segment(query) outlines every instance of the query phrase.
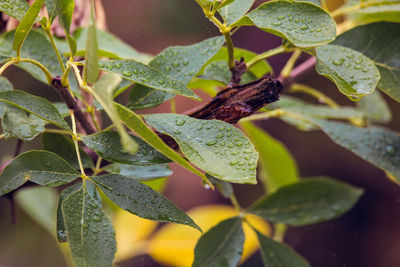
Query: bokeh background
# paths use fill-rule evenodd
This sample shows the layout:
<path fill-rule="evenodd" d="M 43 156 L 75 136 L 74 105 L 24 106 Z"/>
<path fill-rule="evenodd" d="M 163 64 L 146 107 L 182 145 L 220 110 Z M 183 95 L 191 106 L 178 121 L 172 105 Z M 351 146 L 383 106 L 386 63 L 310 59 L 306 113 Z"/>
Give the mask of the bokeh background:
<path fill-rule="evenodd" d="M 352 184 L 365 190 L 365 194 L 350 212 L 339 218 L 310 226 L 290 228 L 285 238 L 285 242 L 310 261 L 311 265 L 317 267 L 400 267 L 400 187 L 386 178 L 384 173 L 346 150 L 332 143 L 326 135 L 318 131 L 302 132 L 276 119 L 256 123 L 286 145 L 298 162 L 301 177 L 320 176 L 329 176 Z M 142 52 L 156 54 L 168 46 L 191 44 L 218 34 L 216 28 L 205 19 L 195 0 L 102 0 L 106 13 L 108 30 Z M 62 255 L 50 234 L 20 208 L 17 209 L 18 217 L 18 225 L 10 225 L 10 210 L 8 200 L 0 197 L 0 267 L 39 266 L 65 266 Z M 164 194 L 184 210 L 201 205 L 213 203 L 229 203 L 217 193 L 207 190 L 201 186 L 200 179 L 173 165 L 174 174 L 170 179 Z M 280 45 L 280 39 L 257 29 L 243 27 L 233 36 L 234 45 L 259 53 Z M 351 101 L 341 95 L 330 81 L 311 71 L 306 74 L 301 82 L 319 89 L 340 103 L 346 105 L 354 105 Z M 13 69 L 5 73 L 17 88 L 27 88 L 37 94 L 56 97 L 51 89 L 27 78 L 22 71 Z M 262 185 L 254 186 L 240 185 L 234 187 L 240 202 L 245 208 L 263 193 Z M 119 266 L 161 266 L 146 256 L 141 256 L 134 259 L 123 262 Z M 386 97 L 394 115 L 390 128 L 400 130 L 399 117 L 400 105 Z M 7 160 L 12 153 L 13 143 L 0 140 L 1 161 Z M 271 58 L 270 63 L 277 74 L 283 66 L 289 55 L 281 55 Z M 177 101 L 178 113 L 194 106 L 193 102 L 178 97 Z M 262 266 L 260 255 L 256 253 L 241 266 Z M 164 104 L 155 110 L 169 112 L 169 104 Z M 329 2 L 330 9 L 341 2 L 333 0 Z M 38 146 L 38 139 L 23 147 Z M 299 96 L 306 100 L 313 102 L 311 98 Z"/>

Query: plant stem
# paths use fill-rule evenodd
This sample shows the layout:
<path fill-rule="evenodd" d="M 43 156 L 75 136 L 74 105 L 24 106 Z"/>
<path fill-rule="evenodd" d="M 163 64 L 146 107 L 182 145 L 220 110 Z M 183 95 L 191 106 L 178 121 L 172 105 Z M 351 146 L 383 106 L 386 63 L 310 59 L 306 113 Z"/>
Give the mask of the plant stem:
<path fill-rule="evenodd" d="M 4 134 L 0 134 L 0 139 L 1 139 L 5 138 L 5 134 L 3 133 Z"/>
<path fill-rule="evenodd" d="M 88 177 L 87 176 L 84 170 L 79 149 L 78 140 L 76 129 L 76 125 L 74 112 L 73 110 L 69 110 L 71 116 L 71 120 L 73 132 L 71 135 L 72 136 L 75 147 L 76 152 L 78 161 L 80 167 L 81 175 L 84 180 Z"/>
<path fill-rule="evenodd" d="M 293 53 L 282 70 L 280 75 L 282 76 L 280 77 L 286 78 L 290 76 L 291 71 L 292 71 L 297 60 L 301 54 L 303 52 L 299 49 L 295 49 Z"/>
<path fill-rule="evenodd" d="M 43 131 L 50 133 L 55 133 L 59 134 L 70 135 L 71 133 L 70 131 L 55 129 L 49 129 L 47 128 Z"/>
<path fill-rule="evenodd" d="M 95 176 L 103 170 L 99 167 L 101 166 L 102 158 L 99 156 L 97 159 L 95 168 L 93 170 L 93 176 Z"/>
<path fill-rule="evenodd" d="M 273 238 L 275 241 L 282 242 L 284 238 L 287 228 L 288 227 L 284 224 L 279 223 L 275 224 L 275 232 Z"/>
<path fill-rule="evenodd" d="M 173 99 L 170 99 L 170 109 L 171 113 L 176 113 L 176 105 L 175 98 L 171 98 Z"/>
<path fill-rule="evenodd" d="M 235 195 L 233 193 L 230 198 L 231 202 L 237 211 L 241 211 L 242 209 Z"/>
<path fill-rule="evenodd" d="M 313 88 L 306 85 L 294 83 L 289 90 L 289 92 L 300 92 L 308 94 L 316 98 L 321 102 L 324 103 L 333 108 L 336 108 L 340 106 L 333 100 L 324 94 L 317 90 Z"/>
<path fill-rule="evenodd" d="M 279 47 L 269 50 L 254 57 L 245 65 L 247 65 L 247 69 L 249 69 L 254 65 L 260 61 L 281 53 L 289 52 L 290 50 L 282 46 L 279 46 Z"/>
<path fill-rule="evenodd" d="M 240 122 L 251 121 L 255 120 L 268 119 L 282 116 L 284 112 L 284 110 L 280 109 L 277 109 L 263 113 L 258 113 L 241 119 Z"/>
<path fill-rule="evenodd" d="M 60 54 L 54 41 L 53 35 L 51 34 L 50 30 L 50 26 L 43 28 L 45 32 L 49 39 L 54 51 L 56 54 L 58 60 L 63 72 L 65 71 L 65 68 L 64 63 Z"/>
<path fill-rule="evenodd" d="M 50 85 L 52 83 L 53 77 L 48 69 L 43 65 L 37 61 L 32 59 L 26 58 L 22 58 L 20 59 L 15 63 L 26 62 L 27 62 L 37 66 L 38 67 L 43 71 L 46 76 L 48 84 Z M 1 76 L 1 71 L 0 74 Z"/>

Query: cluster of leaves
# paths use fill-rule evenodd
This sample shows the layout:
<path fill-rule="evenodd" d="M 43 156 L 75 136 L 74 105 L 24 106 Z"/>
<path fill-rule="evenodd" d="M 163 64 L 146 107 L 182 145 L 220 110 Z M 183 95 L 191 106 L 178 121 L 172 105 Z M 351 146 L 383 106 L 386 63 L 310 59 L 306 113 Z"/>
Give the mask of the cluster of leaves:
<path fill-rule="evenodd" d="M 44 150 L 29 151 L 16 156 L 4 169 L 0 176 L 0 196 L 11 193 L 28 182 L 49 187 L 62 187 L 57 210 L 57 239 L 69 243 L 76 266 L 111 266 L 116 248 L 115 235 L 112 224 L 102 208 L 102 199 L 108 206 L 112 202 L 128 212 L 149 220 L 182 224 L 201 230 L 195 221 L 156 190 L 145 184 L 173 174 L 167 163 L 174 162 L 201 177 L 206 185 L 217 187 L 225 197 L 230 198 L 240 213 L 222 221 L 201 236 L 196 246 L 193 266 L 237 266 L 242 255 L 244 239 L 243 223 L 252 226 L 246 216 L 253 214 L 275 224 L 275 240 L 256 230 L 265 266 L 310 266 L 305 260 L 280 241 L 279 230 L 289 226 L 307 225 L 334 218 L 351 209 L 362 194 L 362 190 L 326 177 L 300 180 L 295 161 L 282 144 L 252 124 L 252 120 L 278 117 L 302 130 L 322 130 L 335 142 L 385 171 L 392 180 L 400 181 L 400 134 L 373 124 L 389 122 L 391 115 L 383 98 L 375 91 L 376 87 L 395 100 L 400 102 L 400 1 L 351 1 L 332 13 L 327 12 L 325 1 L 270 1 L 250 10 L 255 0 L 196 0 L 207 18 L 218 27 L 222 35 L 192 45 L 170 47 L 153 57 L 138 52 L 110 34 L 95 28 L 93 2 L 90 26 L 71 33 L 70 26 L 74 8 L 74 0 L 37 0 L 30 6 L 23 0 L 3 0 L 0 5 L 0 11 L 21 21 L 16 30 L 4 33 L 0 41 L 1 75 L 11 64 L 22 68 L 38 80 L 51 85 L 56 76 L 61 76 L 61 84 L 68 93 L 82 102 L 97 128 L 95 133 L 76 133 L 75 109 L 69 111 L 64 103 L 52 103 L 45 99 L 14 88 L 6 78 L 0 77 L 0 113 L 3 132 L 2 137 L 30 141 L 40 134 Z M 334 81 L 340 92 L 354 100 L 360 100 L 357 107 L 340 107 L 320 91 L 301 84 L 292 84 L 288 91 L 308 93 L 328 105 L 315 105 L 290 96 L 282 97 L 280 101 L 239 122 L 245 133 L 225 122 L 216 120 L 202 120 L 175 113 L 139 115 L 134 111 L 156 106 L 178 95 L 201 100 L 191 89 L 200 88 L 214 96 L 217 87 L 228 84 L 235 59 L 244 58 L 248 70 L 242 81 L 251 81 L 273 72 L 266 59 L 275 54 L 294 52 L 280 75 L 284 79 L 288 77 L 302 51 L 316 57 L 316 72 Z M 253 26 L 282 38 L 282 45 L 259 55 L 232 45 L 231 34 L 242 26 Z M 265 186 L 267 193 L 245 210 L 238 205 L 230 183 L 256 183 L 256 170 L 259 162 L 259 175 Z M 57 16 L 66 36 L 66 41 L 53 37 L 49 27 Z M 337 37 L 335 17 L 343 15 L 351 29 Z M 96 111 L 104 111 L 113 123 L 102 130 L 96 116 Z M 153 129 L 174 139 L 179 146 L 179 152 L 168 146 Z M 130 94 L 127 104 L 116 103 L 114 99 L 129 88 Z M 96 164 L 83 149 L 82 145 L 98 154 Z M 93 105 L 84 99 L 82 90 L 96 99 Z M 43 5 L 47 9 L 48 17 L 37 18 Z M 32 29 L 35 23 L 40 24 L 40 29 Z"/>

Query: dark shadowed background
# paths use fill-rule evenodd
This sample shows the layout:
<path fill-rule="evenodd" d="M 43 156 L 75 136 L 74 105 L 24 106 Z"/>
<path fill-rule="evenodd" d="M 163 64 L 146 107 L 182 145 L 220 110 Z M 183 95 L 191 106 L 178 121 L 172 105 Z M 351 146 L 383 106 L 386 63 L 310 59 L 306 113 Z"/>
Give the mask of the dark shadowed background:
<path fill-rule="evenodd" d="M 360 159 L 346 150 L 332 143 L 326 135 L 318 131 L 310 132 L 302 132 L 278 120 L 274 119 L 256 123 L 286 145 L 298 161 L 301 177 L 329 176 L 365 189 L 365 193 L 358 204 L 351 211 L 340 218 L 306 227 L 290 228 L 284 240 L 316 267 L 396 267 L 400 265 L 400 187 L 389 181 L 383 172 Z M 115 34 L 140 51 L 155 54 L 172 45 L 187 45 L 218 34 L 214 26 L 206 20 L 194 0 L 103 0 L 107 18 L 108 30 Z M 10 225 L 8 200 L 0 197 L 0 266 L 64 266 L 62 255 L 51 236 L 22 211 L 18 209 L 18 225 Z M 201 186 L 200 179 L 174 165 L 174 173 L 169 182 L 165 194 L 180 207 L 186 210 L 198 205 L 214 203 L 228 203 L 215 192 L 208 191 Z M 245 48 L 255 52 L 261 52 L 280 45 L 280 39 L 257 29 L 249 28 L 242 28 L 235 34 L 233 39 L 235 46 Z M 302 82 L 319 89 L 340 103 L 347 105 L 354 105 L 346 97 L 342 96 L 330 81 L 312 71 L 305 75 Z M 6 73 L 17 88 L 27 88 L 37 94 L 57 97 L 51 89 L 24 77 L 24 72 L 13 69 Z M 234 188 L 243 207 L 248 205 L 262 194 L 262 187 L 242 185 Z M 124 262 L 120 266 L 160 266 L 147 257 L 139 257 L 130 261 Z M 0 140 L 1 161 L 6 160 L 12 154 L 13 142 Z M 395 116 L 389 127 L 399 131 L 399 105 L 386 97 Z M 270 63 L 277 74 L 283 66 L 289 55 L 282 55 L 271 58 Z M 178 113 L 195 106 L 197 103 L 181 98 L 177 99 Z M 262 266 L 260 255 L 256 254 L 241 266 Z M 169 112 L 169 105 L 165 104 L 155 110 Z M 39 145 L 38 139 L 24 147 Z M 315 100 L 298 95 L 306 100 Z M 330 1 L 334 4 L 340 1 Z"/>

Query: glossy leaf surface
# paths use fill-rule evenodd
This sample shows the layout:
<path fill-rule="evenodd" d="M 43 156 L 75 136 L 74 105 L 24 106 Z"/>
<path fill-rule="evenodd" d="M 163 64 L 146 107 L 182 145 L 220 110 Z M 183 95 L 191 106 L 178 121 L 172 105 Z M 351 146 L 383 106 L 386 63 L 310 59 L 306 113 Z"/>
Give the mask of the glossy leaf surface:
<path fill-rule="evenodd" d="M 360 128 L 346 123 L 315 120 L 313 121 L 336 143 L 348 149 L 365 160 L 395 177 L 400 182 L 400 134 L 385 128 L 371 126 L 367 128 Z"/>
<path fill-rule="evenodd" d="M 244 237 L 241 219 L 236 217 L 224 221 L 212 228 L 201 237 L 198 242 L 195 249 L 195 257 L 192 267 L 210 267 L 229 266 L 233 267 L 237 265 L 240 260 L 243 250 Z"/>
<path fill-rule="evenodd" d="M 28 181 L 30 181 L 43 186 L 57 186 L 71 182 L 81 175 L 64 160 L 54 153 L 45 151 L 37 151 L 33 150 L 19 155 L 6 166 L 0 176 L 0 195 L 7 193 L 19 187 Z"/>
<path fill-rule="evenodd" d="M 149 187 L 130 178 L 119 175 L 111 174 L 112 175 L 107 175 L 92 177 L 93 179 L 106 195 L 115 203 L 120 207 L 140 217 L 157 221 L 172 222 L 183 224 L 193 227 L 199 230 L 201 230 L 190 217 L 185 214 L 184 212 L 163 196 Z"/>
<path fill-rule="evenodd" d="M 149 128 L 148 127 L 141 118 L 140 116 L 123 106 L 116 103 L 116 107 L 123 122 L 126 126 L 140 136 L 143 140 L 165 156 L 197 175 L 204 178 L 204 175 L 195 168 L 187 161 L 183 158 L 175 151 L 165 144 L 162 139 Z"/>
<path fill-rule="evenodd" d="M 400 34 L 400 24 L 394 23 L 379 22 L 357 27 L 340 35 L 334 43 L 343 46 L 351 48 L 362 53 L 367 57 L 371 59 L 380 72 L 381 78 L 378 84 L 378 88 L 397 101 L 400 102 L 400 91 L 399 87 L 400 73 L 400 40 L 398 37 Z"/>
<path fill-rule="evenodd" d="M 58 112 L 58 110 L 47 100 L 30 94 L 22 91 L 16 90 L 0 92 L 0 101 L 17 107 L 35 115 L 40 118 L 49 122 L 63 129 L 70 130 L 70 128 L 67 123 Z"/>
<path fill-rule="evenodd" d="M 124 76 L 124 78 L 149 87 L 162 91 L 166 92 L 186 96 L 198 100 L 200 99 L 196 94 L 189 89 L 181 82 L 168 76 L 156 69 L 139 62 L 132 60 L 111 60 L 107 61 L 99 61 L 100 68 L 106 71 L 117 73 Z"/>
<path fill-rule="evenodd" d="M 262 257 L 264 264 L 264 266 L 269 267 L 287 267 L 291 266 L 302 267 L 310 267 L 309 263 L 288 246 L 282 243 L 280 243 L 258 232 L 257 231 L 257 235 L 260 243 L 260 249 Z"/>
<path fill-rule="evenodd" d="M 213 37 L 192 45 L 186 46 L 176 46 L 170 47 L 164 50 L 150 61 L 149 65 L 178 80 L 187 85 L 207 62 L 212 57 L 216 54 L 224 42 L 224 38 L 220 36 L 221 37 Z M 175 95 L 163 92 L 139 85 L 137 85 L 131 92 L 128 106 L 133 109 L 141 109 L 156 106 L 173 97 Z"/>
<path fill-rule="evenodd" d="M 82 141 L 90 148 L 100 155 L 103 158 L 110 161 L 115 162 L 130 164 L 143 164 L 166 163 L 171 161 L 155 150 L 150 146 L 137 137 L 132 135 L 128 136 L 137 143 L 139 147 L 137 152 L 134 154 L 132 154 L 123 149 L 118 133 L 113 131 L 102 131 L 88 136 L 82 137 Z"/>
<path fill-rule="evenodd" d="M 194 164 L 206 172 L 217 178 L 226 181 L 238 183 L 256 183 L 256 171 L 258 155 L 250 141 L 244 135 L 241 131 L 229 124 L 218 120 L 213 120 L 207 121 L 193 118 L 179 114 L 152 114 L 145 116 L 145 121 L 158 131 L 166 134 L 174 138 L 187 158 Z"/>
<path fill-rule="evenodd" d="M 43 146 L 43 149 L 55 153 L 61 157 L 69 163 L 74 169 L 79 169 L 79 165 L 74 144 L 72 139 L 60 134 L 50 133 L 47 132 L 42 134 L 41 138 Z M 85 168 L 90 168 L 94 167 L 93 161 L 91 159 L 88 154 L 86 154 L 81 148 L 79 149 L 82 163 Z"/>
<path fill-rule="evenodd" d="M 352 208 L 362 194 L 362 190 L 351 186 L 347 184 L 330 179 L 309 179 L 282 187 L 275 192 L 261 198 L 249 208 L 249 212 L 260 216 L 270 221 L 296 226 L 311 224 L 331 219 L 341 215 Z"/>
<path fill-rule="evenodd" d="M 326 45 L 316 48 L 316 56 L 317 60 L 316 65 L 316 69 L 318 73 L 332 80 L 337 86 L 342 93 L 350 97 L 357 98 L 370 93 L 374 91 L 380 78 L 380 73 L 371 60 L 361 53 L 346 47 L 335 45 Z"/>
<path fill-rule="evenodd" d="M 234 23 L 244 16 L 249 10 L 253 4 L 255 0 L 235 0 L 235 1 L 220 9 L 218 11 L 221 16 L 227 24 L 228 25 L 230 25 Z"/>
<path fill-rule="evenodd" d="M 78 190 L 66 197 L 62 204 L 62 210 L 64 217 L 64 221 L 72 254 L 74 261 L 77 266 L 97 266 L 102 267 L 111 266 L 116 249 L 115 233 L 111 223 L 102 210 L 101 200 L 94 183 L 90 181 L 86 181 L 86 183 Z"/>
<path fill-rule="evenodd" d="M 140 181 L 146 181 L 155 179 L 165 177 L 172 175 L 172 171 L 168 165 L 169 164 L 164 164 L 142 165 L 134 165 L 126 164 L 114 163 L 102 168 L 106 171 L 113 174 L 117 174 L 134 179 Z"/>
<path fill-rule="evenodd" d="M 285 38 L 297 47 L 313 47 L 328 43 L 334 40 L 336 35 L 336 24 L 332 17 L 325 11 L 316 5 L 306 2 L 282 1 L 271 1 L 263 4 L 251 12 L 243 19 L 239 20 L 235 25 L 254 25 L 259 28 Z"/>
<path fill-rule="evenodd" d="M 29 7 L 28 3 L 24 0 L 14 0 L 12 1 L 3 1 L 0 5 L 0 10 L 1 12 L 6 14 L 17 19 L 18 20 L 22 20 L 29 8 Z"/>

